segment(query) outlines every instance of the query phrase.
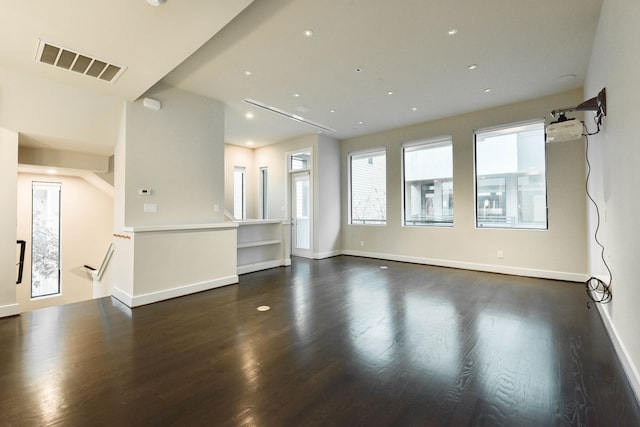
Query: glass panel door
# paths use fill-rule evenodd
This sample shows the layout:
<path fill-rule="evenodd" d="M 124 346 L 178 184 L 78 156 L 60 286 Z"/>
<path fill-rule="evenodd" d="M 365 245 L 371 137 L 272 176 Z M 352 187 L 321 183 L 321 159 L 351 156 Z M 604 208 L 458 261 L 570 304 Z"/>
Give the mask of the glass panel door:
<path fill-rule="evenodd" d="M 292 174 L 292 206 L 291 204 L 292 212 L 291 216 L 292 220 L 292 254 L 306 257 L 310 257 L 311 253 L 311 232 L 312 226 L 311 203 L 311 198 L 310 175 L 308 171 L 303 172 L 297 172 Z"/>

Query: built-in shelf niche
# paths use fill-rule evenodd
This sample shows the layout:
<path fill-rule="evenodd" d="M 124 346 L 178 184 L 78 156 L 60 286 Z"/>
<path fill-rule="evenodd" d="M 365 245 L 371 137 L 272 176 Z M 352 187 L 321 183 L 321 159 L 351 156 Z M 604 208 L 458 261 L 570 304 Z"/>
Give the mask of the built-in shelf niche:
<path fill-rule="evenodd" d="M 247 220 L 243 221 L 237 221 L 238 225 L 237 246 L 237 268 L 238 274 L 243 274 L 275 267 L 283 266 L 287 266 L 291 264 L 289 247 L 289 221 L 285 220 Z"/>

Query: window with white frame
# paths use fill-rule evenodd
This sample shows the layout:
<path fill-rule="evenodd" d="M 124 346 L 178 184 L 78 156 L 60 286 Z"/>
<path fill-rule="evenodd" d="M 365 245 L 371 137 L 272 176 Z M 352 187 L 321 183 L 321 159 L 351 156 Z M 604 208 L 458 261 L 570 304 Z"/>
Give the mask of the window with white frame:
<path fill-rule="evenodd" d="M 476 210 L 476 227 L 535 229 L 547 229 L 546 160 L 546 148 L 544 132 L 544 120 L 528 122 L 475 131 Z"/>
<path fill-rule="evenodd" d="M 245 168 L 236 166 L 234 169 L 234 185 L 233 189 L 234 193 L 234 208 L 233 215 L 235 219 L 246 219 L 246 189 Z"/>
<path fill-rule="evenodd" d="M 310 164 L 311 154 L 309 151 L 305 151 L 297 153 L 291 154 L 289 157 L 289 171 L 292 171 L 308 169 L 310 168 Z"/>
<path fill-rule="evenodd" d="M 60 222 L 61 192 L 61 184 L 48 182 L 32 182 L 32 239 L 31 270 L 31 298 L 60 294 L 61 270 Z"/>
<path fill-rule="evenodd" d="M 350 224 L 386 225 L 386 153 L 384 149 L 377 149 L 364 152 L 351 153 L 349 157 L 349 167 L 350 177 L 349 181 L 350 209 Z"/>
<path fill-rule="evenodd" d="M 451 137 L 441 138 L 403 144 L 403 175 L 404 187 L 403 191 L 404 209 L 404 226 L 453 226 L 453 150 Z"/>
<path fill-rule="evenodd" d="M 268 219 L 268 167 L 261 167 L 259 170 L 259 204 L 260 208 L 259 217 L 261 219 Z"/>

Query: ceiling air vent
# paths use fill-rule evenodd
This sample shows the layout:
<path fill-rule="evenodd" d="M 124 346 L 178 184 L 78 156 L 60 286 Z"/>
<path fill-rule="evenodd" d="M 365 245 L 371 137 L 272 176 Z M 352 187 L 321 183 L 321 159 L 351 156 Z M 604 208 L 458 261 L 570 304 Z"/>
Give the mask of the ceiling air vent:
<path fill-rule="evenodd" d="M 105 81 L 114 83 L 127 68 L 113 64 L 106 61 L 97 59 L 91 56 L 72 51 L 72 50 L 51 44 L 44 41 L 40 40 L 36 57 L 37 61 L 43 63 Z"/>
<path fill-rule="evenodd" d="M 290 113 L 284 110 L 278 108 L 250 98 L 245 98 L 242 102 L 252 105 L 272 112 L 286 117 L 304 124 L 314 127 L 323 131 L 331 132 L 335 132 L 336 130 L 327 126 L 317 123 L 295 114 Z M 306 112 L 311 110 L 307 107 L 298 107 L 298 110 L 306 108 Z"/>

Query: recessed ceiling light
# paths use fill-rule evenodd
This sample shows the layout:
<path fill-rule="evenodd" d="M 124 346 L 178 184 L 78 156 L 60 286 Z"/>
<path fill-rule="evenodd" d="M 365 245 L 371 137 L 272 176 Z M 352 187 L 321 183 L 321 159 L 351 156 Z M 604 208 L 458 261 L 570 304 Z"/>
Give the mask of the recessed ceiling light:
<path fill-rule="evenodd" d="M 362 125 L 365 123 L 362 121 L 357 122 L 360 124 L 358 125 Z"/>
<path fill-rule="evenodd" d="M 245 70 L 247 71 L 244 71 L 244 75 L 247 76 L 253 75 L 251 74 L 253 73 L 249 70 Z"/>
<path fill-rule="evenodd" d="M 314 34 L 313 30 L 309 29 L 305 29 L 303 33 L 305 37 L 312 37 Z"/>
<path fill-rule="evenodd" d="M 458 29 L 456 28 L 452 28 L 448 30 L 448 35 L 454 35 L 458 33 Z"/>
<path fill-rule="evenodd" d="M 165 3 L 166 0 L 146 0 L 148 4 L 152 6 L 157 7 Z"/>
<path fill-rule="evenodd" d="M 254 118 L 254 114 L 251 112 L 247 112 L 245 115 L 246 118 L 248 119 L 252 119 Z"/>
<path fill-rule="evenodd" d="M 335 113 L 335 111 L 336 110 L 332 109 L 331 108 L 330 113 Z"/>
<path fill-rule="evenodd" d="M 393 95 L 393 91 L 388 91 L 387 94 L 389 95 Z"/>
<path fill-rule="evenodd" d="M 416 111 L 419 109 L 416 107 L 412 107 L 412 111 Z"/>
<path fill-rule="evenodd" d="M 358 67 L 353 70 L 358 73 L 362 72 L 363 71 L 362 68 Z"/>
<path fill-rule="evenodd" d="M 476 64 L 472 64 L 468 66 L 469 71 L 470 70 L 474 70 L 478 68 L 478 65 Z"/>
<path fill-rule="evenodd" d="M 294 93 L 294 95 L 292 96 L 296 97 L 300 97 L 300 94 L 298 93 Z"/>
<path fill-rule="evenodd" d="M 265 312 L 266 311 L 270 310 L 270 307 L 265 305 L 257 307 L 257 311 Z"/>
<path fill-rule="evenodd" d="M 246 144 L 248 146 L 253 146 L 254 144 L 254 142 L 252 141 L 247 141 Z"/>
<path fill-rule="evenodd" d="M 484 93 L 488 93 L 492 92 L 492 89 L 490 88 L 485 88 L 484 91 Z"/>

